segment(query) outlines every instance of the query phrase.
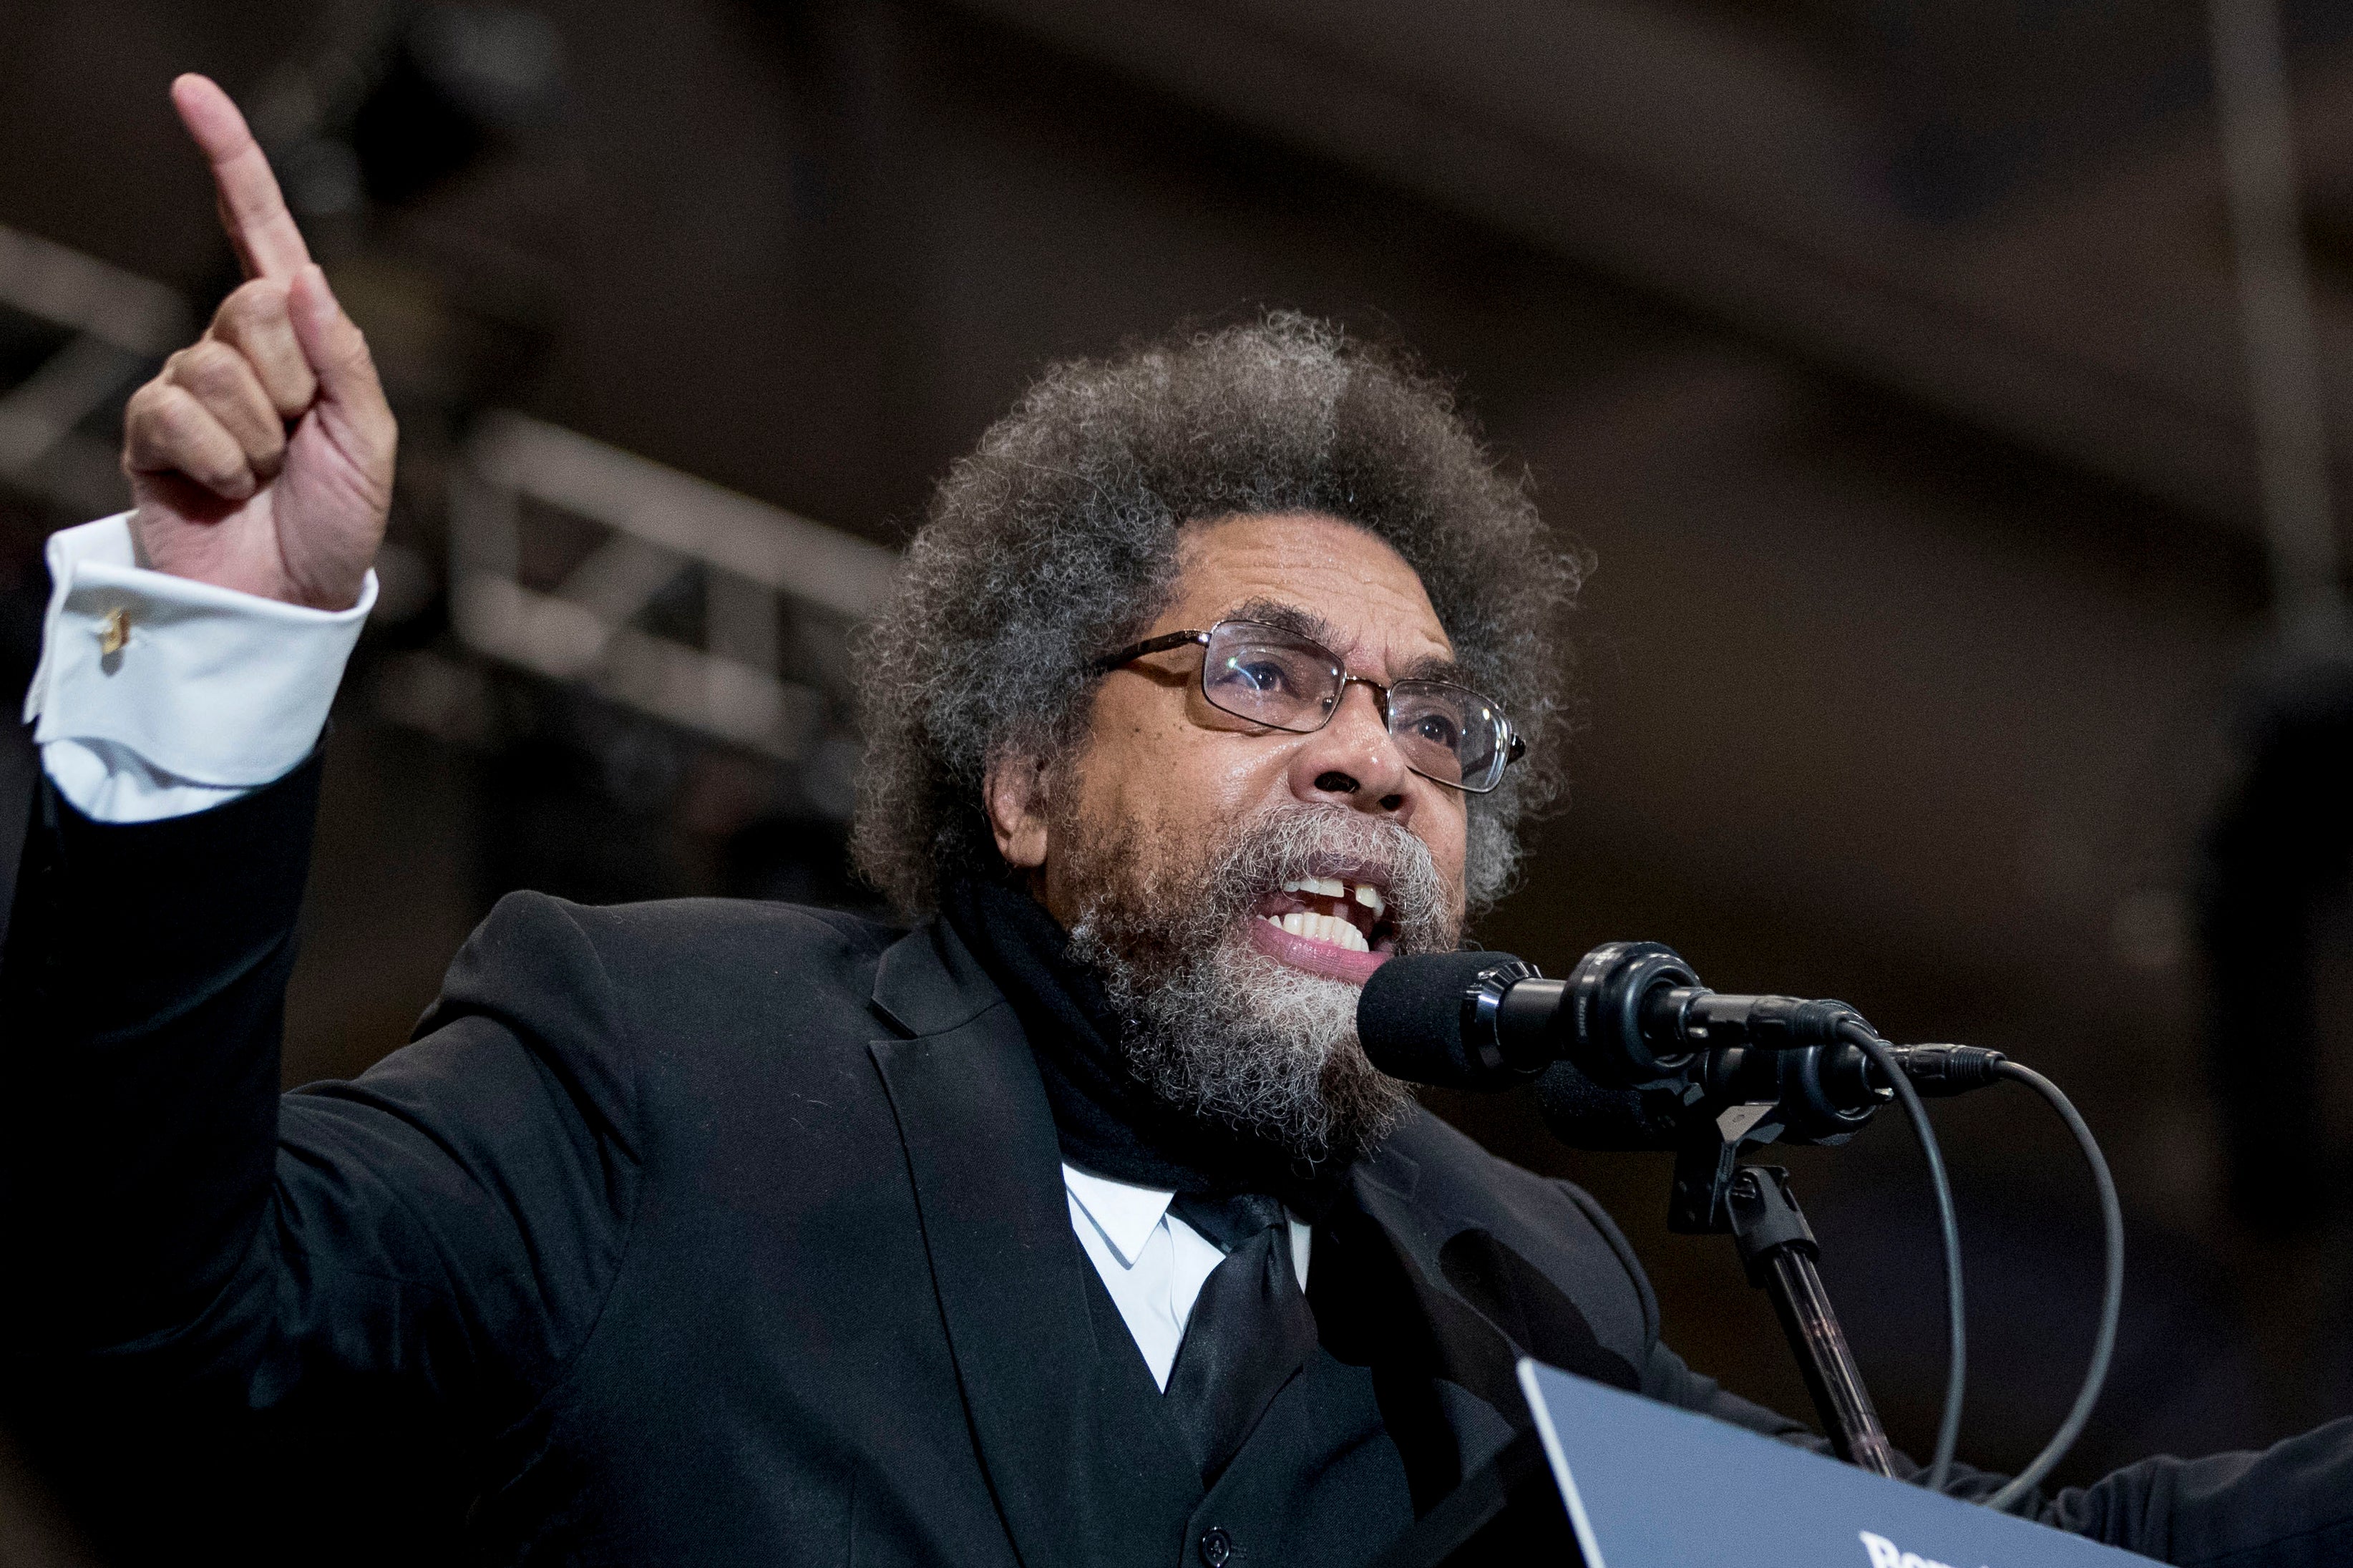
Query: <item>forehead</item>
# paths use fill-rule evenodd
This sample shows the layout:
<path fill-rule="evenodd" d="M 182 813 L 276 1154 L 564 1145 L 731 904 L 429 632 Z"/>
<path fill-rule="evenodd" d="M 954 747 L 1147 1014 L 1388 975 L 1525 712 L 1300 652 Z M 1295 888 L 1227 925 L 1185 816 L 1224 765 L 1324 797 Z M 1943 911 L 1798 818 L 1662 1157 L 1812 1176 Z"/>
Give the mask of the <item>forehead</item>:
<path fill-rule="evenodd" d="M 1362 674 L 1451 655 L 1451 645 L 1415 571 L 1393 548 L 1357 525 L 1317 514 L 1248 514 L 1187 526 L 1180 539 L 1178 580 L 1174 599 L 1154 626 L 1155 631 L 1201 626 L 1250 605 L 1293 606 L 1322 622 L 1337 639 L 1333 649 Z"/>

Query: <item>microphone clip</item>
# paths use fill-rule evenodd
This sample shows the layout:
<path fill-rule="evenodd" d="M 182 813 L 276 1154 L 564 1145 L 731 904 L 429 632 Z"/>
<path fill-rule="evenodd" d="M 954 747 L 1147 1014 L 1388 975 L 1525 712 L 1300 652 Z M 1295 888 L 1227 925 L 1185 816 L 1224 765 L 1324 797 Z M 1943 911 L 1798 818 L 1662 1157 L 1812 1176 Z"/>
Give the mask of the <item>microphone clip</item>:
<path fill-rule="evenodd" d="M 1744 1149 L 1765 1146 L 1779 1139 L 1786 1130 L 1779 1100 L 1751 1100 L 1725 1106 L 1712 1117 L 1697 1116 L 1685 1122 L 1672 1173 L 1668 1219 L 1669 1230 L 1678 1234 L 1722 1234 L 1734 1229 L 1729 1201 L 1743 1171 L 1738 1163 Z"/>

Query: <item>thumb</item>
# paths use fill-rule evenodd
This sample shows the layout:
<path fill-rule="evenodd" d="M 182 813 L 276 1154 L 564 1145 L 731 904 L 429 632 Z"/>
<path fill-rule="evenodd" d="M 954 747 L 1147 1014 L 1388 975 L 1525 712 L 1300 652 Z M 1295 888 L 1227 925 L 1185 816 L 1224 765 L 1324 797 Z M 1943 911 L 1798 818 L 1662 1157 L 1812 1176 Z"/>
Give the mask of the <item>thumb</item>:
<path fill-rule="evenodd" d="M 300 268 L 290 289 L 290 313 L 299 343 L 319 383 L 321 404 L 332 406 L 354 435 L 373 448 L 388 449 L 396 426 L 363 332 L 343 310 L 328 284 L 322 269 L 313 262 Z"/>

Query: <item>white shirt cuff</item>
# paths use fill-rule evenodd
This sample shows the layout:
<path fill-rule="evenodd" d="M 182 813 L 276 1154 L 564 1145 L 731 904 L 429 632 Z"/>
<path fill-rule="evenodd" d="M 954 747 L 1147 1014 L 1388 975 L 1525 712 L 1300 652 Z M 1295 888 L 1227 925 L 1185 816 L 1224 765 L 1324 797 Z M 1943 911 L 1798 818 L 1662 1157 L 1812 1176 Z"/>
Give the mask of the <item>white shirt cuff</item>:
<path fill-rule="evenodd" d="M 371 571 L 356 605 L 336 613 L 299 606 L 137 567 L 127 513 L 52 534 L 46 550 L 52 584 L 40 657 L 23 710 L 50 778 L 79 811 L 108 822 L 150 821 L 207 808 L 273 782 L 301 762 L 318 742 L 342 674 L 378 591 Z"/>

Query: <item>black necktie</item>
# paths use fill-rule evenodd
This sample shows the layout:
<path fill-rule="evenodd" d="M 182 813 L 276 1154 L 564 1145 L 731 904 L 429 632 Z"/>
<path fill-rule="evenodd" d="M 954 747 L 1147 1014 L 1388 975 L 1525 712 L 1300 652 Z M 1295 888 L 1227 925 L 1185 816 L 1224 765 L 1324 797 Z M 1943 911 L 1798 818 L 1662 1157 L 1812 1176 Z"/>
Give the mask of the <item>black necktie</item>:
<path fill-rule="evenodd" d="M 1198 1466 L 1205 1487 L 1215 1482 L 1290 1376 L 1312 1356 L 1318 1343 L 1315 1321 L 1293 1270 L 1288 1225 L 1282 1203 L 1271 1197 L 1253 1194 L 1221 1201 L 1181 1193 L 1171 1203 L 1173 1212 L 1227 1254 L 1207 1279 L 1191 1311 L 1166 1390 L 1166 1406 Z"/>

